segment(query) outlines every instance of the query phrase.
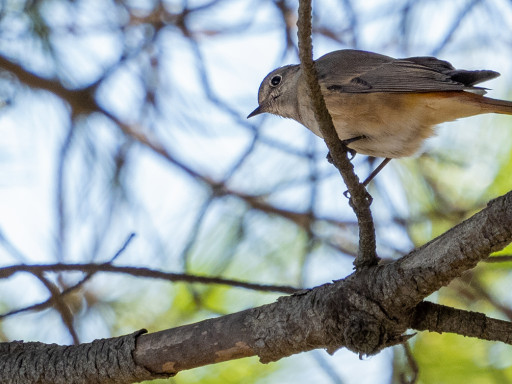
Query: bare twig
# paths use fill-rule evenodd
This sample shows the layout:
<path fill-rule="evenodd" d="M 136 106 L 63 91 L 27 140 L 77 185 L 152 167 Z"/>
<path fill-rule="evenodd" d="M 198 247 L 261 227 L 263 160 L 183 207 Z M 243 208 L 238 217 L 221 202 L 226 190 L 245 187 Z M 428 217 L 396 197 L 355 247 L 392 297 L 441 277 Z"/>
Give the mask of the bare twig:
<path fill-rule="evenodd" d="M 416 360 L 412 352 L 408 341 L 402 344 L 407 361 L 409 367 L 412 375 L 408 380 L 404 372 L 400 373 L 400 379 L 402 384 L 415 384 L 417 381 L 419 372 L 419 368 Z"/>
<path fill-rule="evenodd" d="M 229 285 L 230 286 L 249 289 L 266 292 L 275 292 L 291 294 L 299 290 L 300 288 L 289 286 L 272 285 L 251 283 L 235 280 L 216 277 L 210 277 L 187 274 L 173 273 L 160 271 L 147 268 L 126 266 L 116 266 L 109 264 L 67 264 L 55 263 L 57 264 L 37 265 L 16 265 L 0 268 L 0 279 L 9 277 L 18 272 L 28 272 L 33 274 L 45 272 L 79 271 L 87 273 L 105 272 L 127 274 L 134 276 L 166 280 L 176 282 L 178 281 L 192 283 Z"/>
<path fill-rule="evenodd" d="M 67 163 L 67 158 L 73 139 L 75 130 L 73 125 L 70 125 L 65 138 L 61 146 L 59 151 L 56 181 L 56 206 L 57 210 L 56 215 L 58 226 L 56 245 L 56 257 L 58 261 L 63 262 L 64 258 L 65 247 L 67 242 L 66 234 L 67 224 L 67 218 L 65 208 L 65 195 L 64 191 L 65 187 L 65 182 L 64 178 L 65 172 L 65 166 Z"/>
<path fill-rule="evenodd" d="M 64 301 L 62 295 L 58 287 L 42 275 L 42 273 L 35 273 L 34 275 L 43 283 L 50 293 L 51 296 L 49 300 L 51 304 L 59 314 L 64 324 L 68 330 L 72 338 L 75 345 L 79 344 L 79 340 L 78 335 L 75 330 L 73 324 L 73 314 L 70 309 L 68 305 Z"/>
<path fill-rule="evenodd" d="M 14 310 L 5 313 L 0 315 L 0 319 L 24 312 L 31 311 L 39 311 L 49 307 L 53 305 L 54 301 L 57 297 L 49 297 L 49 299 L 39 303 L 28 306 Z M 58 298 L 62 298 L 73 292 L 81 287 L 88 281 L 93 277 L 96 272 L 90 272 L 79 281 L 75 284 L 64 289 L 58 294 Z M 110 263 L 117 259 L 126 249 L 131 241 L 135 237 L 135 233 L 131 233 L 120 248 L 110 260 Z M 40 275 L 34 274 L 38 277 Z"/>
<path fill-rule="evenodd" d="M 317 78 L 316 71 L 312 57 L 311 26 L 311 0 L 300 0 L 299 5 L 299 18 L 297 23 L 298 27 L 299 47 L 302 71 L 310 93 L 316 120 L 319 124 L 320 130 L 334 162 L 347 186 L 350 196 L 349 202 L 357 217 L 359 226 L 359 252 L 354 262 L 355 268 L 371 266 L 377 264 L 378 260 L 376 253 L 375 229 L 370 208 L 371 198 L 353 170 L 353 166 L 348 158 L 346 146 L 340 141 L 337 135 L 330 115 L 325 104 Z"/>

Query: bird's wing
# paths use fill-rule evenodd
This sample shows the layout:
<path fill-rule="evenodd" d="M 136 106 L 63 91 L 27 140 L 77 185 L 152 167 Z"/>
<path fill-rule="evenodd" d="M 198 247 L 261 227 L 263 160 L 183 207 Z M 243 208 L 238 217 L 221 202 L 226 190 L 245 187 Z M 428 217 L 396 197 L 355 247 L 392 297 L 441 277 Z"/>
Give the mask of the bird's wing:
<path fill-rule="evenodd" d="M 318 59 L 316 63 L 319 79 L 323 87 L 335 92 L 350 93 L 395 92 L 399 93 L 408 92 L 467 91 L 471 91 L 479 93 L 485 93 L 484 88 L 474 87 L 474 84 L 497 77 L 499 73 L 492 71 L 475 71 L 457 70 L 450 63 L 431 57 L 414 57 L 402 59 L 397 59 L 369 52 L 353 50 L 342 50 L 330 53 Z"/>

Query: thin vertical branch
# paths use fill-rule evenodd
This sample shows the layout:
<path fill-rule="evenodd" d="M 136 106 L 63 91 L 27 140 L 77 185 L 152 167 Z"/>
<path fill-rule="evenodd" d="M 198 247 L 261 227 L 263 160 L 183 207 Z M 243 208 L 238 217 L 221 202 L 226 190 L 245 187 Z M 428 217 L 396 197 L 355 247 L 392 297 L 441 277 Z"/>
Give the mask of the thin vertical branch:
<path fill-rule="evenodd" d="M 74 136 L 75 130 L 72 124 L 68 129 L 68 131 L 60 149 L 59 154 L 56 185 L 57 189 L 56 194 L 57 199 L 56 203 L 57 207 L 57 216 L 58 228 L 56 248 L 57 249 L 56 254 L 57 260 L 62 261 L 64 260 L 64 256 L 66 243 L 66 233 L 67 219 L 65 209 L 65 167 L 66 161 Z"/>
<path fill-rule="evenodd" d="M 402 345 L 404 349 L 405 357 L 406 357 L 408 366 L 411 372 L 409 380 L 404 372 L 401 373 L 400 376 L 401 383 L 406 384 L 415 384 L 417 381 L 419 373 L 419 367 L 408 342 L 404 342 Z"/>
<path fill-rule="evenodd" d="M 358 254 L 354 262 L 355 268 L 366 267 L 377 264 L 378 260 L 376 252 L 375 230 L 370 208 L 371 197 L 359 180 L 353 169 L 353 165 L 348 158 L 346 146 L 339 140 L 334 127 L 332 119 L 327 109 L 317 78 L 316 69 L 312 58 L 311 19 L 311 0 L 300 0 L 299 5 L 298 30 L 299 50 L 302 72 L 308 87 L 310 97 L 312 101 L 315 117 L 319 124 L 320 130 L 332 157 L 334 164 L 338 169 L 350 193 L 349 203 L 357 216 L 359 228 L 359 247 Z"/>

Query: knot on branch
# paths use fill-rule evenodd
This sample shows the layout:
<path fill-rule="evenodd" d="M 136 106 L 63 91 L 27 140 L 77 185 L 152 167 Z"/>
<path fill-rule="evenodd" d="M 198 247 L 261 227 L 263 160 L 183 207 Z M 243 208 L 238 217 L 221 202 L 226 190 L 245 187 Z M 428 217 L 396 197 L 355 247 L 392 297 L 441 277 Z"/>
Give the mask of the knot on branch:
<path fill-rule="evenodd" d="M 368 207 L 372 204 L 373 200 L 373 198 L 363 185 L 361 183 L 361 188 L 357 190 L 357 194 L 354 194 L 354 196 L 350 195 L 349 191 L 345 191 L 344 194 L 349 200 L 349 205 L 353 210 L 358 209 L 362 206 L 368 206 Z"/>
<path fill-rule="evenodd" d="M 381 349 L 383 348 L 384 341 L 387 340 L 387 332 L 378 321 L 369 318 L 367 313 L 361 312 L 353 312 L 350 315 L 343 333 L 345 345 L 348 349 L 359 354 L 370 355 L 377 353 Z"/>
<path fill-rule="evenodd" d="M 404 335 L 397 329 L 401 327 L 392 326 L 389 330 L 386 326 L 391 326 L 390 322 L 369 318 L 369 314 L 364 312 L 353 312 L 350 316 L 343 331 L 344 342 L 343 343 L 345 347 L 353 352 L 357 353 L 361 356 L 366 355 L 375 355 L 383 349 L 392 346 L 403 343 L 415 335 Z M 339 348 L 327 348 L 328 353 L 332 354 Z"/>
<path fill-rule="evenodd" d="M 330 354 L 334 353 L 341 345 L 360 355 L 374 355 L 384 348 L 404 342 L 403 333 L 407 330 L 408 318 L 392 315 L 380 304 L 379 295 L 375 296 L 371 293 L 372 289 L 367 279 L 375 275 L 367 271 L 362 273 L 352 275 L 341 284 L 337 293 L 332 296 L 328 308 L 332 308 L 333 314 L 332 319 L 337 323 L 328 331 L 332 340 L 336 337 L 341 340 L 337 348 L 332 343 L 327 350 Z"/>

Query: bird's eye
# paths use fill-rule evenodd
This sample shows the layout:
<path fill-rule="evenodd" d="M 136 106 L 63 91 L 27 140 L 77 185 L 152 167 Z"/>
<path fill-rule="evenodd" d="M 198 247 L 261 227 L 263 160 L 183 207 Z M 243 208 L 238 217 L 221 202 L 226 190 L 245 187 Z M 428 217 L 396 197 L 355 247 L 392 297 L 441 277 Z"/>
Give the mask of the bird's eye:
<path fill-rule="evenodd" d="M 272 77 L 270 81 L 270 85 L 273 87 L 275 87 L 279 85 L 282 79 L 282 76 L 280 75 L 276 75 Z"/>

